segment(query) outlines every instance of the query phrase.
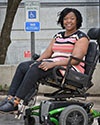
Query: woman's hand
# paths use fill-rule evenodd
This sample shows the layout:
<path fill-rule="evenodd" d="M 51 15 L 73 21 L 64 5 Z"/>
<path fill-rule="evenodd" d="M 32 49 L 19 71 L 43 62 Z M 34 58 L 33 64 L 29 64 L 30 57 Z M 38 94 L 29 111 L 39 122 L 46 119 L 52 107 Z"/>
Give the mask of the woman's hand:
<path fill-rule="evenodd" d="M 53 68 L 55 66 L 54 63 L 55 62 L 42 62 L 39 66 L 39 68 L 44 69 L 42 70 L 47 71 L 49 69 Z"/>

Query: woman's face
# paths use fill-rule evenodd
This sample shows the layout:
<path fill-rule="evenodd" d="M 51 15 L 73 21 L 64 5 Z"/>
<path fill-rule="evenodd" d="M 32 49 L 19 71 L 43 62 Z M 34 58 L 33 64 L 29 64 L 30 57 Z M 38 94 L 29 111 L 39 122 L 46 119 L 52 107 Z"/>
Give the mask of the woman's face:
<path fill-rule="evenodd" d="M 77 25 L 76 27 L 77 23 L 77 20 L 75 14 L 72 12 L 68 13 L 64 18 L 63 21 L 63 25 L 67 31 L 73 31 L 77 29 Z"/>

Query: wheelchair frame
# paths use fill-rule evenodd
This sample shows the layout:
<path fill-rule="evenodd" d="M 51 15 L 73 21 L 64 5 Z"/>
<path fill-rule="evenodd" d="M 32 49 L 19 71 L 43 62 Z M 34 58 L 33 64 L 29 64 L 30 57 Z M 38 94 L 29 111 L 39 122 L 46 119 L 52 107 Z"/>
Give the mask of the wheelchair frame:
<path fill-rule="evenodd" d="M 41 84 L 40 83 L 57 88 L 59 89 L 49 95 L 48 93 L 44 94 L 45 97 L 49 97 L 51 99 L 42 101 L 41 102 L 39 105 L 30 107 L 25 110 L 24 121 L 25 121 L 25 125 L 35 125 L 35 116 L 38 116 L 39 120 L 39 123 L 43 125 L 67 125 L 66 122 L 69 125 L 92 125 L 93 122 L 95 118 L 98 118 L 98 124 L 100 125 L 100 112 L 94 109 L 93 108 L 93 102 L 88 102 L 81 101 L 78 99 L 75 98 L 82 98 L 86 99 L 89 96 L 91 96 L 91 94 L 85 92 L 93 85 L 92 81 L 92 76 L 95 68 L 100 56 L 100 53 L 98 49 L 97 48 L 97 44 L 95 49 L 94 47 L 93 49 L 95 50 L 96 48 L 96 53 L 94 54 L 92 58 L 92 65 L 90 64 L 91 62 L 89 62 L 83 61 L 77 58 L 72 56 L 70 58 L 67 68 L 65 69 L 61 67 L 56 67 L 54 70 L 54 72 L 56 84 L 52 83 L 52 79 L 50 82 L 50 78 L 48 81 L 48 78 L 44 80 L 45 79 L 43 79 L 37 83 Z M 70 63 L 72 59 L 78 60 L 80 63 L 81 61 L 83 62 L 87 65 L 90 65 L 89 72 L 84 75 L 80 76 L 82 75 L 80 73 L 76 74 L 72 71 L 70 70 L 71 68 L 71 63 Z M 100 31 L 100 27 L 98 30 L 95 28 L 93 28 L 89 30 L 93 32 L 97 35 L 95 38 L 99 44 L 98 38 L 99 40 Z M 56 74 L 59 69 L 64 70 L 66 71 L 65 75 L 63 79 Z M 91 38 L 91 34 L 89 31 L 88 33 Z M 98 32 L 94 32 L 94 30 L 97 30 Z M 73 82 L 74 82 L 76 86 L 74 86 Z M 71 76 L 73 74 L 75 75 L 73 75 L 71 79 Z M 78 78 L 75 76 L 79 76 L 79 78 Z M 66 81 L 67 79 L 67 83 L 66 85 Z M 90 55 L 88 56 L 91 56 L 91 52 Z M 95 46 L 93 45 L 92 45 L 93 47 Z M 67 75 L 71 74 L 70 75 L 70 76 Z M 61 78 L 62 79 L 62 83 L 61 80 Z"/>
<path fill-rule="evenodd" d="M 59 120 L 60 119 L 56 118 L 56 115 L 60 113 L 66 109 L 66 107 L 62 107 L 60 108 L 54 109 L 48 112 L 49 113 L 44 116 L 44 121 L 43 125 L 59 125 Z M 40 113 L 39 112 L 41 105 L 36 105 L 38 106 L 34 106 L 30 108 L 26 109 L 25 116 L 24 115 L 25 125 L 35 125 L 35 120 L 34 116 L 36 116 L 40 117 Z M 95 118 L 98 118 L 98 125 L 100 125 L 100 112 L 91 108 L 90 111 L 91 112 L 87 112 L 88 116 L 88 118 L 89 120 L 87 125 L 92 125 L 92 123 L 93 123 Z M 69 110 L 70 106 L 72 106 L 75 108 L 73 109 L 80 112 L 80 108 L 81 106 L 77 107 L 79 108 L 78 110 L 74 109 L 76 108 L 76 105 L 72 105 L 71 103 L 71 105 L 67 107 Z M 78 120 L 80 120 L 80 115 L 79 118 L 77 117 Z M 92 104 L 91 102 L 90 106 L 90 108 Z M 86 125 L 84 122 L 83 125 Z M 82 124 L 78 124 L 76 125 L 80 125 Z M 77 105 L 79 105 L 78 103 Z M 72 125 L 71 123 L 70 125 Z M 76 114 L 77 116 L 77 113 Z M 71 122 L 72 124 L 72 121 Z"/>

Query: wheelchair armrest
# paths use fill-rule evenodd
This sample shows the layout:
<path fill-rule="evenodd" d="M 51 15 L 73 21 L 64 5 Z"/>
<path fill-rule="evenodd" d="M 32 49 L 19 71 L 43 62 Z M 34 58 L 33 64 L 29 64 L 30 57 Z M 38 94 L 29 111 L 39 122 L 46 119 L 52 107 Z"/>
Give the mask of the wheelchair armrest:
<path fill-rule="evenodd" d="M 72 59 L 76 60 L 76 61 L 85 63 L 85 61 L 76 57 L 71 55 L 70 58 L 69 62 L 68 63 L 69 65 Z"/>
<path fill-rule="evenodd" d="M 32 55 L 32 59 L 35 60 L 36 60 L 41 56 L 39 55 L 35 53 L 35 54 Z"/>
<path fill-rule="evenodd" d="M 87 62 L 84 60 L 83 60 L 71 55 L 68 63 L 67 68 L 71 68 L 71 60 L 73 59 L 80 62 L 84 62 L 83 63 L 91 66 L 91 64 Z"/>

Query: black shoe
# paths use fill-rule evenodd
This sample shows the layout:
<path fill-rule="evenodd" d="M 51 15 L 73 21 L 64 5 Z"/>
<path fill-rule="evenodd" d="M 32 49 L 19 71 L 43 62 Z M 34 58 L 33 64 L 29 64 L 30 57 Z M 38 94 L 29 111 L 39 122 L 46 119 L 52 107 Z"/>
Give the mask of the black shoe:
<path fill-rule="evenodd" d="M 0 107 L 5 104 L 7 103 L 8 99 L 8 97 L 7 97 L 2 101 L 0 101 Z"/>
<path fill-rule="evenodd" d="M 3 105 L 0 107 L 0 112 L 3 113 L 13 113 L 13 112 L 18 110 L 18 106 L 14 107 L 14 98 L 12 98 L 12 99 L 8 101 Z"/>

